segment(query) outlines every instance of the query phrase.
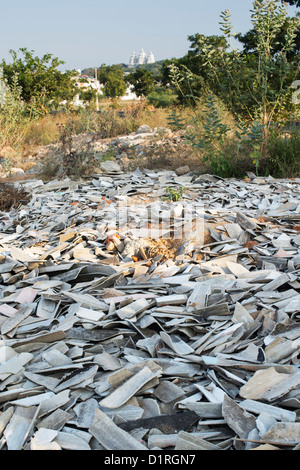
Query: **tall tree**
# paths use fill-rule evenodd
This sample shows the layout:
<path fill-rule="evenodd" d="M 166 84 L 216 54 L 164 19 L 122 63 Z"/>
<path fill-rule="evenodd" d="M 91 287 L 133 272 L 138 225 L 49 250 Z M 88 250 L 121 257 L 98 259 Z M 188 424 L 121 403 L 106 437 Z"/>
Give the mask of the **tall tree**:
<path fill-rule="evenodd" d="M 251 53 L 255 53 L 256 49 L 257 41 L 256 32 L 254 28 L 243 34 L 241 33 L 236 34 L 236 37 L 243 47 L 243 52 L 246 54 Z M 272 49 L 272 53 L 273 57 L 281 51 L 282 45 L 285 41 L 285 38 L 289 31 L 290 25 L 290 19 L 286 18 L 276 34 L 276 40 L 273 45 Z M 286 51 L 286 55 L 288 60 L 295 60 L 300 52 L 300 28 L 299 26 L 295 32 L 294 45 L 290 50 Z"/>
<path fill-rule="evenodd" d="M 282 3 L 287 3 L 293 6 L 300 7 L 300 0 L 282 0 Z"/>
<path fill-rule="evenodd" d="M 197 99 L 201 97 L 205 92 L 207 88 L 206 84 L 209 78 L 209 76 L 206 65 L 207 58 L 204 49 L 208 46 L 217 51 L 226 49 L 227 45 L 226 39 L 222 36 L 213 35 L 208 37 L 198 33 L 187 37 L 190 42 L 190 48 L 187 54 L 181 58 L 177 59 L 169 59 L 164 61 L 161 72 L 161 78 L 163 86 L 169 86 L 175 83 L 174 91 L 176 92 L 179 103 L 186 104 L 193 106 L 197 103 Z M 175 70 L 177 76 L 175 80 L 174 74 Z"/>
<path fill-rule="evenodd" d="M 21 89 L 21 96 L 24 101 L 28 103 L 35 102 L 37 106 L 45 110 L 50 101 L 57 102 L 64 100 L 70 100 L 75 96 L 76 92 L 72 78 L 74 71 L 60 72 L 57 67 L 65 63 L 48 53 L 40 57 L 34 55 L 34 51 L 30 51 L 26 48 L 20 48 L 18 51 L 10 50 L 12 60 L 11 64 L 3 59 L 1 65 L 3 73 L 3 77 L 9 86 L 13 85 L 15 78 L 18 85 Z"/>
<path fill-rule="evenodd" d="M 298 60 L 294 57 L 290 60 L 288 56 L 295 47 L 295 42 L 299 28 L 299 17 L 289 18 L 286 6 L 281 4 L 280 0 L 254 0 L 252 12 L 253 36 L 253 43 L 250 51 L 245 52 L 237 49 L 233 40 L 235 36 L 232 31 L 231 17 L 229 9 L 221 13 L 221 30 L 226 41 L 226 47 L 216 47 L 201 34 L 197 39 L 197 49 L 200 51 L 206 76 L 206 85 L 212 93 L 218 96 L 228 109 L 237 119 L 250 122 L 256 120 L 264 125 L 266 136 L 274 118 L 294 108 L 291 98 L 291 85 L 298 75 Z M 282 26 L 286 24 L 286 31 L 279 45 L 278 38 L 282 31 Z"/>
<path fill-rule="evenodd" d="M 147 96 L 153 91 L 155 82 L 155 78 L 153 73 L 146 69 L 142 68 L 127 75 L 126 80 L 129 84 L 133 86 L 133 91 L 138 97 Z"/>
<path fill-rule="evenodd" d="M 99 68 L 97 73 L 97 77 L 100 83 L 104 85 L 104 93 L 108 98 L 115 99 L 123 96 L 126 90 L 126 86 L 124 74 L 123 70 L 119 65 L 115 65 L 109 66 L 102 64 Z"/>

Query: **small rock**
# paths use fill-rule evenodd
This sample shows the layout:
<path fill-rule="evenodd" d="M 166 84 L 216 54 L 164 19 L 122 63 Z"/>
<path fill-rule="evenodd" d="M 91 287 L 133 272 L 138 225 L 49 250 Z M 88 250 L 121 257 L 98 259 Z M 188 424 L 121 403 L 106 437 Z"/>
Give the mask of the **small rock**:
<path fill-rule="evenodd" d="M 144 124 L 140 126 L 136 132 L 136 134 L 150 133 L 154 131 L 148 126 L 149 125 Z"/>
<path fill-rule="evenodd" d="M 175 172 L 177 176 L 181 176 L 190 172 L 190 168 L 187 166 L 183 166 L 178 168 L 175 170 Z"/>
<path fill-rule="evenodd" d="M 15 167 L 11 167 L 13 168 L 10 168 L 9 172 L 12 174 L 16 175 L 20 174 L 24 174 L 25 173 L 23 169 L 21 168 Z"/>
<path fill-rule="evenodd" d="M 164 127 L 156 127 L 152 130 L 156 133 L 170 136 L 174 135 L 173 134 L 173 133 L 171 129 Z"/>
<path fill-rule="evenodd" d="M 113 241 L 109 241 L 109 242 L 106 246 L 107 251 L 115 251 L 116 249 L 116 247 Z"/>
<path fill-rule="evenodd" d="M 108 161 L 101 162 L 100 167 L 103 171 L 111 173 L 116 173 L 121 172 L 121 168 L 119 164 L 117 162 L 108 160 Z"/>
<path fill-rule="evenodd" d="M 44 169 L 44 165 L 43 163 L 38 161 L 28 172 L 29 173 L 38 173 L 43 171 Z"/>
<path fill-rule="evenodd" d="M 252 183 L 257 184 L 265 184 L 266 180 L 265 182 L 265 179 L 261 178 L 256 178 L 252 180 Z"/>

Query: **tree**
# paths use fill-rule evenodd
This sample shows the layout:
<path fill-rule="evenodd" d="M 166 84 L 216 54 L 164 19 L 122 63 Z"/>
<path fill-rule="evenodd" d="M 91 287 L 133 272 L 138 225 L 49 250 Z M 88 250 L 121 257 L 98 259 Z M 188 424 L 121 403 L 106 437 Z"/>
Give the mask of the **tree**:
<path fill-rule="evenodd" d="M 289 4 L 293 6 L 300 7 L 300 0 L 282 0 L 282 4 L 284 2 Z"/>
<path fill-rule="evenodd" d="M 250 120 L 257 119 L 265 126 L 264 135 L 267 139 L 268 131 L 274 118 L 286 111 L 292 106 L 290 98 L 291 92 L 290 87 L 298 72 L 298 64 L 292 52 L 296 47 L 296 40 L 299 29 L 299 18 L 288 18 L 287 7 L 276 0 L 255 0 L 253 4 L 252 17 L 253 31 L 256 38 L 253 44 L 252 53 L 240 53 L 232 48 L 230 59 L 225 61 L 223 67 L 227 64 L 225 71 L 225 89 L 221 90 L 222 97 L 226 99 L 226 93 L 235 92 L 237 98 L 230 103 L 231 111 L 235 114 L 238 109 L 237 102 L 242 101 L 246 116 Z M 231 38 L 233 37 L 229 11 L 224 11 L 222 15 L 222 30 L 229 44 L 231 44 Z M 246 87 L 242 83 L 239 77 L 241 77 Z"/>
<path fill-rule="evenodd" d="M 107 82 L 109 78 L 109 75 L 113 74 L 114 75 L 121 79 L 122 78 L 124 78 L 124 72 L 121 66 L 117 65 L 111 65 L 111 66 L 104 64 L 102 64 L 97 70 L 97 77 L 100 83 L 104 85 L 106 85 Z"/>
<path fill-rule="evenodd" d="M 92 108 L 96 107 L 97 91 L 96 89 L 88 88 L 89 89 L 84 89 L 80 90 L 79 97 L 79 99 L 83 101 L 85 104 L 86 105 Z"/>
<path fill-rule="evenodd" d="M 109 76 L 104 88 L 104 92 L 105 96 L 112 99 L 116 99 L 124 95 L 126 90 L 125 84 L 124 80 L 111 73 Z"/>
<path fill-rule="evenodd" d="M 235 48 L 232 39 L 236 37 L 232 32 L 231 16 L 228 9 L 221 13 L 221 29 L 226 47 L 217 47 L 203 35 L 198 35 L 193 46 L 196 53 L 197 49 L 201 55 L 202 66 L 205 70 L 205 79 L 206 87 L 221 100 L 236 119 L 250 122 L 257 121 L 264 125 L 266 138 L 273 119 L 294 108 L 291 98 L 291 85 L 298 75 L 298 62 L 294 56 L 289 60 L 288 55 L 295 47 L 295 41 L 299 27 L 299 17 L 289 18 L 287 14 L 287 8 L 277 0 L 254 0 L 252 14 L 253 31 L 251 51 L 244 52 Z M 282 31 L 283 24 L 287 28 L 280 44 L 278 44 L 278 38 Z"/>
<path fill-rule="evenodd" d="M 9 50 L 12 57 L 12 63 L 7 63 L 4 59 L 0 65 L 3 71 L 3 77 L 6 81 L 8 86 L 12 86 L 16 76 L 18 86 L 20 86 L 22 99 L 27 103 L 31 103 L 35 102 L 36 106 L 46 111 L 50 101 L 56 104 L 61 101 L 65 100 L 69 101 L 75 96 L 76 92 L 72 78 L 74 72 L 68 71 L 64 73 L 58 70 L 58 67 L 65 63 L 50 54 L 45 54 L 40 58 L 34 55 L 34 51 L 30 51 L 26 48 L 21 48 L 17 51 Z M 17 54 L 21 54 L 21 57 Z"/>
<path fill-rule="evenodd" d="M 126 87 L 123 69 L 118 65 L 108 66 L 104 64 L 98 69 L 97 77 L 100 83 L 104 85 L 104 93 L 106 97 L 113 99 L 119 98 L 119 97 L 123 96 L 126 90 Z"/>
<path fill-rule="evenodd" d="M 163 86 L 173 86 L 174 90 L 177 94 L 177 98 L 180 103 L 195 106 L 199 98 L 205 94 L 207 90 L 207 83 L 209 79 L 205 64 L 207 59 L 203 49 L 205 43 L 205 47 L 209 46 L 217 51 L 225 49 L 227 45 L 225 37 L 215 35 L 209 36 L 198 34 L 187 36 L 191 44 L 188 53 L 180 59 L 169 59 L 164 61 L 161 73 L 161 78 Z"/>
<path fill-rule="evenodd" d="M 202 66 L 205 70 L 205 87 L 210 92 L 211 101 L 202 127 L 209 132 L 199 139 L 195 133 L 191 133 L 190 139 L 194 146 L 202 151 L 211 150 L 207 156 L 208 160 L 224 172 L 232 169 L 232 164 L 228 159 L 228 149 L 225 144 L 229 133 L 218 119 L 218 110 L 214 101 L 215 96 L 223 104 L 235 119 L 235 126 L 232 130 L 232 143 L 235 147 L 235 158 L 239 157 L 240 151 L 245 145 L 250 146 L 250 155 L 257 171 L 261 160 L 267 161 L 271 131 L 274 122 L 281 122 L 296 114 L 295 103 L 293 99 L 293 86 L 298 84 L 297 78 L 299 70 L 297 55 L 292 53 L 296 47 L 296 39 L 300 23 L 299 17 L 288 18 L 287 6 L 281 4 L 280 0 L 254 0 L 251 15 L 253 28 L 251 49 L 246 52 L 235 47 L 233 39 L 237 37 L 232 32 L 231 16 L 228 9 L 221 13 L 221 29 L 227 47 L 216 47 L 204 36 L 198 34 L 194 47 L 201 51 Z M 174 65 L 170 67 L 173 82 L 179 88 L 184 81 L 180 69 Z M 217 152 L 215 138 L 220 146 Z"/>
<path fill-rule="evenodd" d="M 155 82 L 155 78 L 153 73 L 146 69 L 142 68 L 135 71 L 131 73 L 126 77 L 126 81 L 133 86 L 133 91 L 138 97 L 147 96 L 153 91 Z"/>
<path fill-rule="evenodd" d="M 239 33 L 235 36 L 243 46 L 243 52 L 246 54 L 251 53 L 255 53 L 257 41 L 256 32 L 254 27 L 244 34 Z M 282 45 L 285 41 L 285 37 L 288 33 L 288 30 L 290 26 L 290 20 L 286 19 L 279 30 L 276 36 L 276 40 L 274 41 L 274 45 L 271 52 L 273 57 L 280 52 Z M 286 52 L 288 60 L 296 60 L 300 52 L 300 28 L 299 26 L 295 33 L 294 46 L 290 50 Z"/>

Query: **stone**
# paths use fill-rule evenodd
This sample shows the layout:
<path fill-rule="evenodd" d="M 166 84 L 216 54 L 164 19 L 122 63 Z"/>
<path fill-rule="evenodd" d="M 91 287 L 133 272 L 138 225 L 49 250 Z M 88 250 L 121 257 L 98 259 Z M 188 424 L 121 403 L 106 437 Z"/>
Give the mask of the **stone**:
<path fill-rule="evenodd" d="M 21 168 L 15 167 L 13 167 L 9 169 L 9 172 L 14 175 L 18 175 L 25 174 L 24 170 Z"/>
<path fill-rule="evenodd" d="M 153 131 L 151 127 L 145 124 L 142 125 L 137 129 L 136 134 L 152 133 Z"/>
<path fill-rule="evenodd" d="M 9 146 L 4 146 L 0 151 L 0 156 L 6 158 L 11 158 L 15 157 L 17 153 L 16 152 L 13 148 Z"/>
<path fill-rule="evenodd" d="M 117 173 L 121 172 L 121 168 L 119 164 L 117 162 L 108 160 L 107 161 L 101 162 L 100 165 L 101 170 L 102 170 L 109 173 Z"/>
<path fill-rule="evenodd" d="M 176 169 L 175 172 L 177 176 L 181 176 L 186 174 L 190 172 L 190 170 L 189 166 L 185 165 L 187 166 L 183 166 Z"/>

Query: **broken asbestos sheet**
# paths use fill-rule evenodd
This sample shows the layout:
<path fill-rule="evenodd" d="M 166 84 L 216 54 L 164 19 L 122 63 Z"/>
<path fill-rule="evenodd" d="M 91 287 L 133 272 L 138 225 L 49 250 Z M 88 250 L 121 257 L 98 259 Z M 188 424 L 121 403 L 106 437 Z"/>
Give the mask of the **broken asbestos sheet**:
<path fill-rule="evenodd" d="M 272 178 L 224 179 L 209 175 L 144 169 L 131 172 L 111 171 L 111 166 L 104 165 L 101 173 L 79 181 L 25 181 L 21 183 L 31 194 L 27 204 L 0 214 L 0 450 L 7 450 L 221 450 L 300 449 L 300 179 L 276 180 Z M 168 188 L 184 187 L 182 198 L 176 202 L 170 201 Z"/>

